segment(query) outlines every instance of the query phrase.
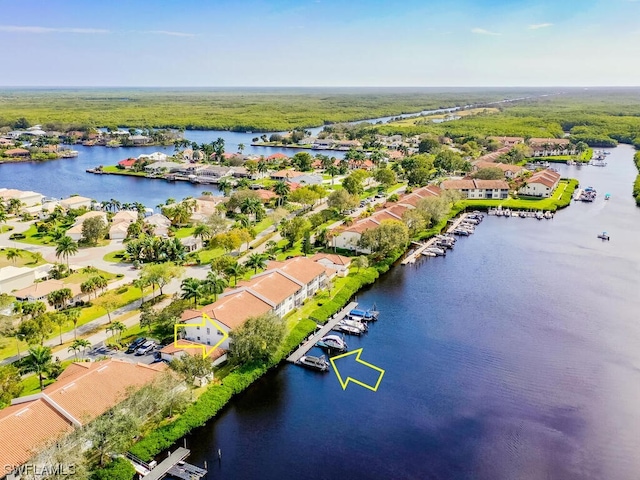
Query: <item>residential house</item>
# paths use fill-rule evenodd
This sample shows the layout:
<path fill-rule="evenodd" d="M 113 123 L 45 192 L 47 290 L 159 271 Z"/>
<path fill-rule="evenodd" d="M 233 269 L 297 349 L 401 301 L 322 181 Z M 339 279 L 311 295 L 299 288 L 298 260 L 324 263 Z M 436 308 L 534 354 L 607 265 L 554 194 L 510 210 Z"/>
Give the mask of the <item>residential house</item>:
<path fill-rule="evenodd" d="M 164 237 L 168 236 L 169 229 L 171 225 L 171 221 L 165 216 L 161 214 L 154 214 L 145 218 L 144 221 L 145 224 L 150 226 L 153 230 L 153 235 Z"/>
<path fill-rule="evenodd" d="M 570 143 L 570 140 L 565 138 L 557 139 L 559 138 L 530 138 L 528 144 L 531 150 L 531 156 L 535 157 L 539 157 L 563 155 L 575 155 L 577 152 L 575 145 Z"/>
<path fill-rule="evenodd" d="M 336 272 L 338 276 L 343 277 L 347 276 L 348 274 L 352 259 L 351 258 L 336 254 L 317 253 L 311 257 L 311 260 L 315 261 L 323 266 Z"/>
<path fill-rule="evenodd" d="M 503 173 L 504 177 L 508 179 L 512 179 L 517 177 L 528 171 L 523 167 L 518 165 L 502 163 L 497 163 L 491 162 L 481 161 L 473 163 L 473 170 L 476 171 L 480 169 L 487 168 L 496 168 L 500 169 Z"/>
<path fill-rule="evenodd" d="M 138 220 L 138 212 L 129 210 L 119 210 L 112 218 L 112 222 L 109 228 L 109 238 L 112 240 L 121 240 L 126 238 L 129 226 Z"/>
<path fill-rule="evenodd" d="M 143 135 L 138 134 L 136 135 L 130 135 L 129 140 L 133 142 L 133 144 L 137 146 L 145 145 L 150 142 L 150 137 Z"/>
<path fill-rule="evenodd" d="M 128 170 L 132 168 L 138 160 L 135 158 L 128 158 L 118 162 L 118 165 L 123 168 Z"/>
<path fill-rule="evenodd" d="M 140 160 L 144 160 L 154 162 L 165 162 L 170 157 L 166 154 L 161 152 L 154 152 L 150 154 L 142 154 L 138 156 L 139 161 Z"/>
<path fill-rule="evenodd" d="M 491 136 L 487 139 L 494 140 L 499 143 L 504 147 L 512 148 L 516 145 L 524 143 L 525 139 L 522 137 L 512 137 L 504 136 L 500 137 L 496 136 Z"/>
<path fill-rule="evenodd" d="M 312 145 L 312 149 L 329 149 L 333 148 L 336 144 L 337 143 L 335 140 L 326 138 L 324 139 L 316 139 Z"/>
<path fill-rule="evenodd" d="M 547 169 L 536 172 L 530 177 L 526 181 L 518 191 L 519 194 L 523 195 L 546 198 L 551 196 L 558 185 L 561 177 L 559 173 L 553 170 Z"/>
<path fill-rule="evenodd" d="M 464 198 L 473 199 L 504 199 L 508 198 L 509 186 L 507 182 L 503 180 L 491 180 L 469 179 L 461 180 L 446 180 L 441 183 L 441 188 L 445 190 L 455 190 L 460 192 Z"/>
<path fill-rule="evenodd" d="M 84 221 L 93 218 L 100 218 L 105 226 L 109 225 L 108 224 L 106 212 L 100 211 L 89 211 L 82 215 L 76 217 L 74 224 L 71 228 L 67 230 L 66 235 L 70 237 L 75 241 L 81 240 L 82 236 L 82 229 Z"/>
<path fill-rule="evenodd" d="M 279 161 L 288 160 L 289 158 L 286 154 L 280 153 L 276 153 L 267 157 L 266 160 L 268 162 Z"/>
<path fill-rule="evenodd" d="M 231 178 L 234 174 L 234 170 L 231 168 L 233 167 L 209 165 L 199 171 L 198 175 L 205 177 L 210 177 L 213 179 L 218 180 L 224 178 Z"/>
<path fill-rule="evenodd" d="M 284 181 L 297 178 L 298 177 L 307 175 L 305 173 L 289 169 L 278 171 L 270 174 L 270 178 L 274 180 L 280 181 Z"/>
<path fill-rule="evenodd" d="M 298 256 L 282 262 L 272 261 L 268 262 L 266 271 L 277 271 L 289 276 L 294 280 L 304 285 L 301 300 L 302 302 L 307 298 L 311 298 L 318 290 L 324 288 L 327 278 L 327 267 L 317 262 L 310 258 L 302 256 Z"/>
<path fill-rule="evenodd" d="M 155 161 L 155 162 L 145 166 L 144 169 L 146 173 L 152 174 L 156 175 L 164 173 L 172 173 L 183 168 L 183 164 L 175 162 L 167 161 Z"/>
<path fill-rule="evenodd" d="M 195 356 L 202 355 L 202 344 L 201 344 L 184 339 L 179 339 L 164 347 L 159 351 L 161 359 L 170 362 L 177 358 L 181 358 L 185 355 L 191 355 Z M 218 348 L 207 357 L 212 361 L 213 366 L 217 366 L 223 363 L 228 359 L 227 350 L 222 348 Z"/>
<path fill-rule="evenodd" d="M 37 192 L 29 191 L 25 191 L 14 189 L 0 188 L 0 201 L 4 201 L 6 202 L 12 199 L 16 199 L 20 201 L 23 207 L 31 207 L 37 205 L 41 205 L 44 198 L 44 196 Z"/>
<path fill-rule="evenodd" d="M 180 239 L 181 244 L 184 246 L 187 253 L 193 252 L 198 250 L 203 247 L 203 242 L 200 237 L 188 236 Z"/>
<path fill-rule="evenodd" d="M 264 189 L 257 189 L 259 190 L 255 190 L 255 192 L 263 203 L 267 203 L 276 198 L 277 198 L 277 196 L 273 191 Z"/>
<path fill-rule="evenodd" d="M 17 289 L 21 289 L 29 286 L 36 280 L 35 271 L 36 270 L 26 267 L 5 266 L 5 267 L 0 268 L 0 294 L 5 293 L 7 294 Z"/>
<path fill-rule="evenodd" d="M 362 148 L 362 144 L 360 141 L 356 140 L 341 140 L 337 142 L 337 148 L 338 150 L 347 151 L 351 149 L 357 149 Z"/>
<path fill-rule="evenodd" d="M 7 157 L 18 158 L 25 158 L 30 156 L 30 154 L 29 150 L 21 148 L 14 148 L 12 149 L 8 149 L 4 151 L 4 155 Z"/>
<path fill-rule="evenodd" d="M 186 310 L 181 317 L 181 321 L 184 325 L 184 339 L 200 344 L 212 346 L 217 344 L 222 336 L 220 329 L 228 334 L 232 330 L 243 325 L 248 318 L 262 315 L 273 310 L 274 304 L 256 292 L 246 288 L 239 288 L 222 295 L 217 301 L 199 310 Z M 218 348 L 229 350 L 229 339 L 226 339 Z M 203 321 L 203 314 L 207 315 L 215 326 Z M 200 324 L 203 326 L 189 326 Z"/>
<path fill-rule="evenodd" d="M 88 423 L 112 408 L 132 393 L 155 380 L 167 367 L 161 363 L 152 365 L 136 364 L 122 360 L 110 359 L 102 361 L 75 363 L 69 365 L 53 384 L 49 385 L 40 393 L 14 399 L 11 405 L 0 411 L 0 465 L 9 466 L 19 466 L 31 459 L 44 445 Z"/>
<path fill-rule="evenodd" d="M 495 151 L 488 153 L 479 157 L 471 162 L 473 166 L 479 163 L 488 162 L 493 163 L 497 161 L 501 156 L 511 151 L 512 147 L 503 147 Z"/>
<path fill-rule="evenodd" d="M 66 288 L 71 289 L 72 297 L 67 301 L 66 305 L 72 305 L 82 300 L 84 294 L 82 293 L 80 284 L 72 283 L 66 283 L 61 280 L 52 279 L 41 282 L 34 283 L 27 287 L 13 292 L 12 295 L 19 301 L 32 302 L 41 301 L 47 304 L 47 296 L 52 292 Z"/>
<path fill-rule="evenodd" d="M 308 173 L 299 175 L 293 177 L 295 182 L 301 185 L 321 185 L 323 181 L 322 175 L 318 174 L 313 174 Z"/>
<path fill-rule="evenodd" d="M 67 210 L 83 208 L 83 207 L 89 209 L 92 207 L 93 200 L 89 198 L 80 196 L 72 196 L 59 202 L 60 206 Z"/>

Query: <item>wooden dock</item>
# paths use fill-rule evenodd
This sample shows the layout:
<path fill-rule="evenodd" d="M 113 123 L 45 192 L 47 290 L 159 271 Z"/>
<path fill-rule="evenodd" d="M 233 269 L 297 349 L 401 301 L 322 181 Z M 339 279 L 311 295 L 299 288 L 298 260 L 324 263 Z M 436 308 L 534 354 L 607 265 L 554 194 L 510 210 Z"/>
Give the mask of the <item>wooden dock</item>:
<path fill-rule="evenodd" d="M 401 262 L 402 265 L 413 264 L 422 254 L 425 249 L 430 247 L 434 245 L 437 240 L 437 237 L 432 237 L 422 244 L 412 252 L 404 258 Z M 455 219 L 451 225 L 447 228 L 446 232 L 449 233 L 453 232 L 460 224 L 466 218 L 466 214 L 462 214 L 462 215 Z"/>
<path fill-rule="evenodd" d="M 351 302 L 343 309 L 331 318 L 314 334 L 306 341 L 297 348 L 287 359 L 288 362 L 297 363 L 301 357 L 305 355 L 317 342 L 320 339 L 327 335 L 350 311 L 358 306 L 358 302 Z"/>
<path fill-rule="evenodd" d="M 160 480 L 169 475 L 183 479 L 188 480 L 200 478 L 206 474 L 206 470 L 194 466 L 189 464 L 183 463 L 184 459 L 190 454 L 189 450 L 183 447 L 179 447 L 158 465 L 152 467 L 149 472 L 143 475 L 145 480 Z M 137 462 L 130 457 L 128 457 L 135 467 Z"/>

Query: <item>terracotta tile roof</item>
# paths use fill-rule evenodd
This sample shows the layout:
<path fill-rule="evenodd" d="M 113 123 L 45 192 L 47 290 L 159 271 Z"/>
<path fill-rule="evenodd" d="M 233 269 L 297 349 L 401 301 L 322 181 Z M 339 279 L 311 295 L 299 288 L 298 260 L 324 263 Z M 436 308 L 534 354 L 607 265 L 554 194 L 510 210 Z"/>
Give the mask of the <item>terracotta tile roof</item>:
<path fill-rule="evenodd" d="M 304 175 L 306 173 L 293 170 L 290 170 L 286 169 L 288 170 L 283 170 L 270 174 L 271 178 L 293 178 Z"/>
<path fill-rule="evenodd" d="M 527 180 L 527 184 L 540 183 L 550 188 L 554 187 L 559 180 L 561 176 L 559 173 L 548 169 L 536 172 Z"/>
<path fill-rule="evenodd" d="M 134 387 L 139 388 L 153 380 L 166 366 L 162 364 L 145 365 L 114 359 L 89 363 L 89 368 L 75 368 L 75 373 L 60 378 L 54 383 L 45 388 L 43 392 L 78 420 L 83 423 L 100 415 L 124 399 L 129 388 Z"/>
<path fill-rule="evenodd" d="M 342 231 L 347 232 L 362 233 L 369 229 L 376 228 L 380 223 L 371 217 L 370 217 L 359 220 L 349 227 L 346 228 Z"/>
<path fill-rule="evenodd" d="M 134 165 L 136 163 L 137 159 L 135 158 L 127 158 L 129 159 L 125 159 L 118 162 L 118 165 L 120 165 L 124 167 L 130 167 Z"/>
<path fill-rule="evenodd" d="M 310 258 L 316 262 L 320 260 L 326 259 L 335 265 L 339 265 L 347 267 L 351 264 L 351 258 L 336 254 L 317 253 Z"/>
<path fill-rule="evenodd" d="M 129 222 L 133 222 L 137 221 L 138 217 L 138 212 L 129 210 L 121 210 L 116 213 L 112 218 L 112 223 L 116 223 L 124 221 Z"/>
<path fill-rule="evenodd" d="M 59 437 L 73 429 L 72 423 L 59 413 L 43 400 L 39 399 L 29 402 L 10 406 L 0 411 L 0 465 L 18 466 L 24 463 L 35 454 L 39 447 L 43 446 L 47 441 Z M 0 474 L 8 473 L 3 469 Z"/>
<path fill-rule="evenodd" d="M 281 271 L 289 275 L 299 281 L 305 284 L 309 284 L 312 280 L 321 275 L 324 271 L 324 267 L 310 258 L 302 256 L 298 256 L 283 262 L 276 262 L 274 261 L 268 262 L 267 269 L 272 269 L 276 268 Z"/>
<path fill-rule="evenodd" d="M 531 138 L 528 142 L 530 146 L 543 146 L 546 144 L 557 146 L 556 145 L 566 146 L 570 143 L 570 139 L 546 138 Z"/>
<path fill-rule="evenodd" d="M 231 290 L 212 304 L 206 306 L 200 310 L 188 310 L 183 313 L 181 319 L 184 322 L 201 318 L 202 312 L 210 317 L 219 321 L 231 329 L 239 327 L 250 317 L 258 316 L 271 311 L 272 305 L 266 302 L 253 292 L 245 288 Z"/>
<path fill-rule="evenodd" d="M 485 190 L 486 189 L 509 189 L 508 184 L 503 180 L 482 180 L 476 179 L 466 180 L 447 180 L 442 182 L 441 186 L 445 189 L 457 190 L 466 189 L 472 190 L 477 189 Z"/>
<path fill-rule="evenodd" d="M 267 157 L 266 160 L 274 160 L 287 159 L 290 158 L 286 155 L 282 153 L 276 153 Z"/>
<path fill-rule="evenodd" d="M 13 405 L 0 411 L 0 465 L 9 465 L 22 464 L 36 453 L 45 442 L 53 440 L 72 429 L 72 417 L 81 425 L 92 420 L 125 398 L 130 387 L 141 387 L 150 382 L 161 372 L 166 369 L 166 365 L 160 364 L 147 366 L 114 359 L 97 362 L 72 364 L 50 385 L 40 394 L 34 396 L 15 399 Z"/>
<path fill-rule="evenodd" d="M 176 347 L 176 342 L 173 342 L 161 349 L 160 352 L 170 356 L 180 352 L 185 352 L 193 356 L 202 355 L 202 344 L 183 339 L 179 339 Z M 228 351 L 222 348 L 218 348 L 207 357 L 212 361 L 218 359 Z M 181 346 L 188 346 L 199 347 L 197 348 L 185 348 Z"/>
<path fill-rule="evenodd" d="M 441 188 L 446 190 L 451 189 L 455 190 L 466 189 L 475 189 L 476 187 L 473 180 L 446 180 L 441 183 Z"/>
<path fill-rule="evenodd" d="M 271 200 L 277 197 L 277 195 L 272 191 L 264 189 L 259 189 L 254 191 L 257 193 L 261 201 L 266 202 Z"/>
<path fill-rule="evenodd" d="M 9 149 L 4 152 L 5 155 L 10 156 L 16 156 L 27 155 L 29 154 L 29 150 L 24 149 L 20 148 L 16 148 L 14 149 Z"/>
<path fill-rule="evenodd" d="M 81 294 L 81 288 L 79 284 L 71 283 L 67 284 L 60 280 L 45 280 L 47 281 L 35 283 L 30 286 L 14 292 L 11 294 L 19 299 L 31 297 L 36 298 L 40 298 L 47 295 L 51 292 L 65 288 L 69 288 L 74 296 Z"/>
<path fill-rule="evenodd" d="M 277 305 L 295 293 L 303 287 L 297 283 L 278 271 L 268 271 L 254 276 L 250 281 L 240 282 L 238 284 L 249 288 Z"/>

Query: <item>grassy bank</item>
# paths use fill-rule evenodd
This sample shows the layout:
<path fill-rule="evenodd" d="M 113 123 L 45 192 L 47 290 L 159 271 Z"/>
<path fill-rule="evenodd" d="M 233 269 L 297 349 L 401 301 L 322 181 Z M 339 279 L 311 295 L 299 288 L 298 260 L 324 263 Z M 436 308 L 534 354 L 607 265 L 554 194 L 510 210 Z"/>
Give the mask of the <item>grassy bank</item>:
<path fill-rule="evenodd" d="M 640 152 L 636 152 L 634 156 L 634 162 L 639 172 L 635 180 L 633 187 L 633 191 L 632 193 L 635 198 L 637 205 L 640 206 Z"/>

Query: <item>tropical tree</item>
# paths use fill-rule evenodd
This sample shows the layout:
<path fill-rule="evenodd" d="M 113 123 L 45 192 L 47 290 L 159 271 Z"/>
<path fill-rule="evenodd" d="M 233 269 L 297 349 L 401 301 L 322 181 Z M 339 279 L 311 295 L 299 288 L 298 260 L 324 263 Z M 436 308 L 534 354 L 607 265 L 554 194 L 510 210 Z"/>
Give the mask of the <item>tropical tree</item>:
<path fill-rule="evenodd" d="M 211 228 L 208 224 L 202 223 L 196 226 L 193 233 L 194 237 L 199 238 L 203 241 L 207 240 L 212 237 L 212 232 Z"/>
<path fill-rule="evenodd" d="M 94 300 L 94 304 L 99 307 L 104 309 L 107 313 L 109 322 L 110 324 L 112 320 L 111 317 L 111 313 L 118 307 L 119 301 L 117 297 L 114 292 L 107 292 L 98 297 Z"/>
<path fill-rule="evenodd" d="M 240 327 L 233 330 L 230 335 L 233 342 L 232 355 L 235 362 L 240 363 L 248 363 L 256 361 L 268 361 L 273 359 L 284 339 L 286 328 L 284 321 L 279 317 L 272 313 L 268 313 L 257 317 L 251 317 Z"/>
<path fill-rule="evenodd" d="M 66 259 L 67 267 L 69 267 L 69 256 L 74 255 L 78 252 L 78 246 L 76 242 L 72 238 L 68 236 L 64 236 L 56 243 L 56 247 L 55 254 L 57 258 L 61 258 Z"/>
<path fill-rule="evenodd" d="M 278 195 L 278 205 L 283 205 L 286 201 L 286 199 L 291 190 L 289 184 L 283 181 L 279 181 L 274 184 L 272 188 L 275 194 Z"/>
<path fill-rule="evenodd" d="M 73 308 L 69 309 L 67 309 L 64 313 L 67 317 L 68 321 L 72 321 L 74 328 L 74 339 L 78 338 L 77 337 L 77 323 L 78 323 L 81 312 L 79 308 Z"/>
<path fill-rule="evenodd" d="M 54 323 L 58 326 L 59 330 L 59 335 L 60 345 L 64 344 L 63 343 L 62 334 L 62 328 L 67 324 L 69 319 L 68 318 L 65 314 L 59 313 L 57 313 L 52 315 L 53 324 Z"/>
<path fill-rule="evenodd" d="M 244 267 L 241 265 L 237 263 L 234 264 L 229 266 L 225 268 L 225 274 L 229 277 L 233 277 L 234 281 L 234 284 L 237 285 L 237 279 L 238 277 L 243 275 L 245 271 Z"/>
<path fill-rule="evenodd" d="M 214 271 L 209 271 L 206 278 L 203 282 L 203 287 L 205 291 L 214 295 L 214 301 L 217 301 L 217 296 L 225 291 L 224 290 L 228 285 L 228 281 L 223 276 L 218 273 Z"/>
<path fill-rule="evenodd" d="M 0 367 L 0 409 L 10 404 L 11 400 L 19 396 L 23 389 L 22 381 L 19 370 L 14 365 L 5 365 Z"/>
<path fill-rule="evenodd" d="M 48 372 L 52 365 L 52 355 L 50 347 L 36 346 L 29 349 L 29 355 L 25 360 L 25 370 L 34 373 L 38 375 L 40 388 L 41 392 L 44 388 L 43 379 L 45 374 Z"/>
<path fill-rule="evenodd" d="M 70 300 L 74 297 L 70 288 L 61 288 L 63 289 L 56 290 L 52 292 L 47 295 L 47 300 L 50 305 L 57 309 L 63 308 L 69 300 Z"/>
<path fill-rule="evenodd" d="M 218 188 L 221 192 L 222 191 L 224 196 L 228 196 L 228 195 L 232 189 L 232 185 L 231 181 L 225 178 L 221 178 L 218 182 Z"/>
<path fill-rule="evenodd" d="M 355 258 L 351 261 L 352 266 L 356 267 L 358 272 L 359 272 L 361 268 L 366 268 L 369 266 L 369 262 L 367 257 L 365 256 L 359 256 Z"/>
<path fill-rule="evenodd" d="M 193 299 L 194 306 L 197 306 L 197 302 L 198 298 L 202 295 L 203 291 L 203 287 L 199 279 L 189 277 L 183 280 L 181 284 L 182 293 L 181 298 L 188 300 Z"/>
<path fill-rule="evenodd" d="M 6 259 L 11 262 L 15 265 L 17 259 L 21 257 L 22 255 L 21 251 L 18 250 L 18 249 L 12 248 L 11 249 L 7 249 L 5 252 Z"/>
<path fill-rule="evenodd" d="M 113 322 L 107 330 L 111 330 L 116 337 L 118 342 L 120 342 L 122 332 L 126 330 L 126 326 L 121 322 L 117 321 Z"/>
<path fill-rule="evenodd" d="M 264 255 L 258 253 L 254 253 L 249 256 L 245 262 L 245 267 L 254 269 L 254 274 L 257 274 L 257 270 L 266 268 L 266 259 Z"/>
<path fill-rule="evenodd" d="M 82 349 L 82 355 L 84 359 L 84 354 L 87 348 L 91 347 L 91 343 L 85 339 L 75 339 L 72 343 L 67 349 L 69 352 L 73 351 L 76 362 L 78 360 L 77 353 Z"/>

